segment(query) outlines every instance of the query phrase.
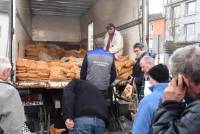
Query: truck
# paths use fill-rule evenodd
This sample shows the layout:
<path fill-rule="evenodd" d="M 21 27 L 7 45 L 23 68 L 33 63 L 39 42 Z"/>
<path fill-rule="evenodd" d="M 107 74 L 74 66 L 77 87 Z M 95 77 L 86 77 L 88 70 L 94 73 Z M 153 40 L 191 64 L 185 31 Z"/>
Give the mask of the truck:
<path fill-rule="evenodd" d="M 27 55 L 25 54 L 27 45 L 41 43 L 48 47 L 48 45 L 57 44 L 55 45 L 60 46 L 66 50 L 79 49 L 91 50 L 94 46 L 94 41 L 97 37 L 103 39 L 106 32 L 105 26 L 110 23 L 115 24 L 116 28 L 121 32 L 124 39 L 124 55 L 129 55 L 130 59 L 134 57 L 132 50 L 132 46 L 134 43 L 142 41 L 142 25 L 141 21 L 142 9 L 140 8 L 142 4 L 140 0 L 4 0 L 0 2 L 0 20 L 5 20 L 0 22 L 0 47 L 1 55 L 9 57 L 12 62 L 13 69 L 12 80 L 18 89 L 21 95 L 25 105 L 25 110 L 28 120 L 32 121 L 35 127 L 33 130 L 42 133 L 49 133 L 49 128 L 50 124 L 55 124 L 57 116 L 60 114 L 61 100 L 62 89 L 69 81 L 20 81 L 16 79 L 16 62 L 18 58 L 23 58 Z M 1 23 L 6 21 L 7 25 Z M 36 124 L 43 124 L 39 126 Z"/>

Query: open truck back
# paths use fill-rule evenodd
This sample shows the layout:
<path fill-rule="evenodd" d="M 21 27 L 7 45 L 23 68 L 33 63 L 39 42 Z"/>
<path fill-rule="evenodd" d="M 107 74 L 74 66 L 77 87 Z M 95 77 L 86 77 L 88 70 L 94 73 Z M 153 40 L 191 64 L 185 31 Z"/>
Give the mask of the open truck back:
<path fill-rule="evenodd" d="M 93 40 L 97 38 L 104 38 L 106 30 L 105 28 L 108 23 L 113 23 L 122 34 L 124 41 L 124 55 L 128 55 L 133 59 L 132 46 L 135 42 L 140 42 L 142 37 L 141 28 L 141 9 L 140 11 L 141 1 L 137 0 L 7 0 L 9 2 L 11 14 L 9 18 L 10 26 L 10 34 L 8 44 L 10 47 L 4 47 L 9 50 L 14 72 L 13 81 L 19 90 L 25 105 L 25 110 L 27 115 L 27 119 L 31 121 L 35 125 L 34 131 L 43 133 L 46 132 L 48 133 L 50 124 L 55 124 L 57 116 L 60 114 L 62 90 L 58 90 L 66 86 L 70 79 L 63 80 L 61 79 L 54 80 L 37 78 L 33 80 L 29 78 L 27 79 L 21 75 L 20 77 L 16 77 L 19 72 L 24 72 L 17 67 L 17 59 L 27 59 L 34 60 L 29 55 L 33 56 L 29 50 L 33 50 L 37 46 L 46 51 L 53 50 L 46 54 L 51 56 L 62 51 L 65 53 L 63 57 L 68 57 L 72 55 L 66 53 L 69 51 L 76 51 L 79 55 L 81 50 L 85 50 L 86 51 L 93 48 Z M 81 65 L 80 61 L 83 56 L 78 55 L 75 59 L 75 61 L 79 66 Z M 60 56 L 52 59 L 53 60 L 61 60 L 62 56 Z M 46 55 L 42 58 L 50 62 Z M 39 55 L 40 50 L 35 52 Z M 27 66 L 30 64 L 26 64 L 23 66 Z M 34 62 L 39 60 L 37 58 Z M 34 68 L 35 64 L 31 66 Z M 45 71 L 41 71 L 43 74 Z"/>

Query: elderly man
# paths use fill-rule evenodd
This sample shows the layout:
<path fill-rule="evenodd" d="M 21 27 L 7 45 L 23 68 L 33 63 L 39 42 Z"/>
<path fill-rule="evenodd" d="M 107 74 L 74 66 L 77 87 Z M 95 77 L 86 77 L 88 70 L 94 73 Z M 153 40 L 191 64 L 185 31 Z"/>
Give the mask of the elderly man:
<path fill-rule="evenodd" d="M 141 75 L 140 78 L 138 74 L 138 77 L 133 77 L 128 81 L 130 81 L 129 83 L 131 84 L 127 84 L 125 90 L 130 90 L 128 91 L 132 90 L 132 84 L 131 86 L 132 81 L 134 81 L 136 85 L 137 89 L 138 98 L 140 101 L 143 97 L 145 94 L 145 96 L 151 93 L 150 89 L 149 91 L 149 85 L 150 87 L 148 77 L 148 72 L 154 65 L 154 59 L 152 57 L 148 56 L 144 55 L 140 61 L 140 67 L 141 71 L 142 71 L 140 75 Z"/>
<path fill-rule="evenodd" d="M 164 96 L 162 102 L 155 115 L 153 122 L 152 133 L 155 134 L 193 134 L 200 134 L 200 119 L 199 121 L 200 113 L 200 57 L 200 47 L 192 45 L 181 48 L 177 49 L 170 58 L 169 66 L 173 77 L 168 86 L 164 92 Z"/>
<path fill-rule="evenodd" d="M 144 91 L 142 92 L 144 96 L 145 96 L 151 93 L 151 91 L 149 89 L 150 85 L 149 82 L 149 78 L 148 71 L 155 65 L 154 60 L 151 56 L 145 56 L 141 59 L 140 64 L 140 66 L 143 73 L 144 71 L 144 76 L 143 87 L 144 85 L 143 89 Z"/>
<path fill-rule="evenodd" d="M 140 64 L 140 65 L 142 72 L 144 72 L 145 75 L 148 76 L 148 72 L 155 64 L 154 63 L 154 59 L 150 56 L 145 56 L 141 59 Z"/>
<path fill-rule="evenodd" d="M 106 28 L 107 32 L 105 35 L 104 44 L 104 48 L 105 50 L 110 52 L 110 53 L 114 54 L 115 58 L 119 58 L 117 57 L 123 54 L 123 38 L 120 32 L 116 30 L 116 28 L 114 24 L 110 23 L 111 24 L 108 24 Z"/>
<path fill-rule="evenodd" d="M 1 57 L 0 58 L 0 128 L 1 128 L 3 133 L 8 134 L 22 134 L 22 130 L 23 124 L 25 121 L 24 111 L 20 97 L 18 92 L 8 81 L 10 74 L 11 65 L 8 59 L 9 58 Z"/>

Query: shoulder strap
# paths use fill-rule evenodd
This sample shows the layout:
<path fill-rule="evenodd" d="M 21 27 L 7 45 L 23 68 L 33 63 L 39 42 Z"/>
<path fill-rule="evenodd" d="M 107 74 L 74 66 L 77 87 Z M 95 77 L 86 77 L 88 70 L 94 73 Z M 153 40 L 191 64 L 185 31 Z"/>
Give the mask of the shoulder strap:
<path fill-rule="evenodd" d="M 9 85 L 15 88 L 16 87 L 12 84 L 8 82 L 0 81 L 0 83 L 8 84 Z M 0 134 L 1 134 L 1 133 L 0 132 Z"/>

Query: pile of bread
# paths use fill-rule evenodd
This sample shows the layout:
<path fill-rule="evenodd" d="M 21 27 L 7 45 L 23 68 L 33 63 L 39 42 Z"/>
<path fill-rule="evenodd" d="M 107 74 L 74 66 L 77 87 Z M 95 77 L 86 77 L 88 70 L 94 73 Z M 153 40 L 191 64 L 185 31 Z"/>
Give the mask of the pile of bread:
<path fill-rule="evenodd" d="M 117 79 L 127 80 L 128 79 L 128 75 L 129 77 L 132 73 L 132 68 L 134 64 L 134 61 L 129 58 L 129 56 L 120 56 L 116 61 L 115 59 L 115 64 L 117 75 Z"/>
<path fill-rule="evenodd" d="M 80 68 L 77 63 L 73 60 L 70 60 L 66 62 L 64 62 L 57 60 L 51 61 L 49 62 L 32 60 L 24 59 L 19 59 L 21 58 L 17 59 L 16 70 L 16 76 L 17 80 L 25 81 L 26 80 L 30 80 L 34 81 L 41 80 L 68 80 L 81 77 L 80 76 Z"/>
<path fill-rule="evenodd" d="M 48 53 L 48 49 L 43 46 L 42 44 L 33 45 L 29 44 L 31 45 L 26 45 L 25 50 L 25 57 L 26 59 L 39 60 L 39 54 L 42 53 Z"/>
<path fill-rule="evenodd" d="M 46 47 L 44 44 L 38 43 L 40 44 L 30 44 L 25 46 L 25 57 L 26 59 L 37 60 L 52 61 L 50 60 L 62 59 L 60 58 L 65 57 L 72 56 L 78 58 L 83 58 L 85 56 L 86 50 L 82 49 L 78 50 L 66 50 L 56 45 L 48 45 L 50 46 L 46 45 Z"/>

